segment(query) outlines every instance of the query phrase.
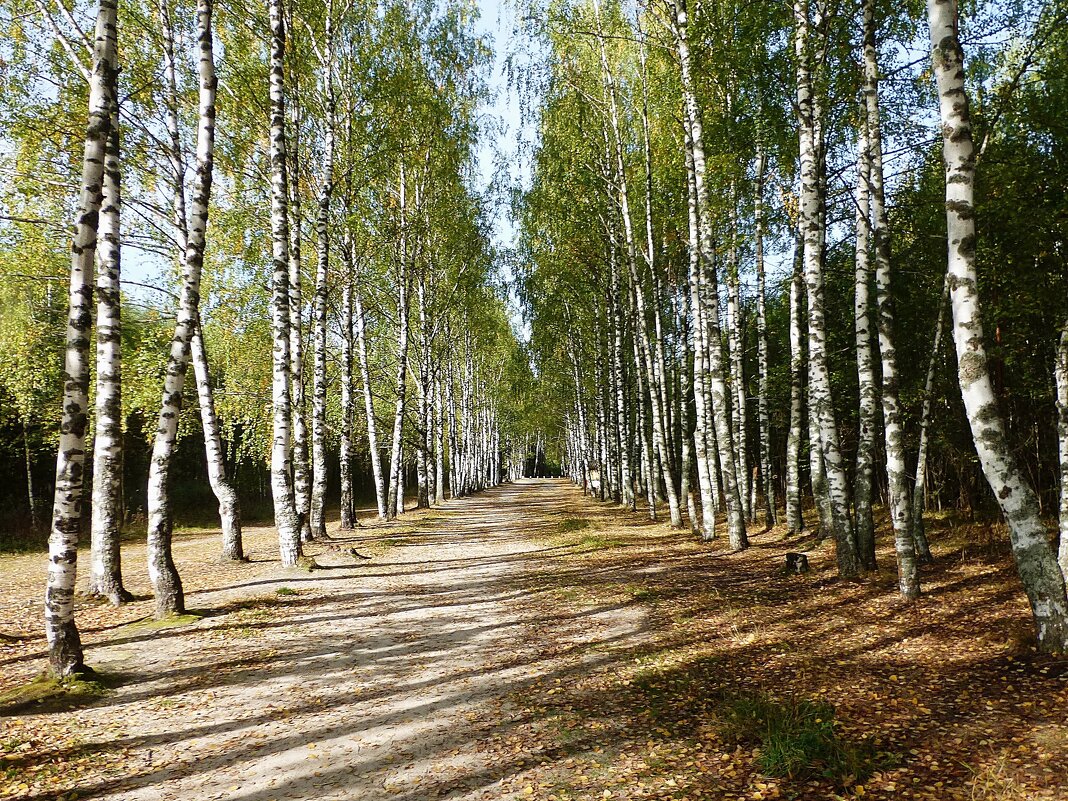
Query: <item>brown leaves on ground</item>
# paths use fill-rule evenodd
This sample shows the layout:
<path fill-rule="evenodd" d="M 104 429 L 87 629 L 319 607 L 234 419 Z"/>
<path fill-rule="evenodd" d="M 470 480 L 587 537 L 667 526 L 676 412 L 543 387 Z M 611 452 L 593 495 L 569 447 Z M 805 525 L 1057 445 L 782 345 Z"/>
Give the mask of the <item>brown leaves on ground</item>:
<path fill-rule="evenodd" d="M 555 672 L 515 700 L 525 712 L 522 729 L 497 742 L 498 748 L 533 752 L 539 765 L 515 781 L 520 796 L 543 799 L 829 799 L 838 797 L 993 800 L 1068 799 L 1068 661 L 1037 654 L 1030 646 L 1031 618 L 1005 543 L 994 533 L 955 530 L 945 521 L 931 525 L 936 559 L 923 570 L 924 596 L 908 606 L 895 594 L 894 557 L 888 531 L 881 537 L 880 572 L 854 583 L 836 579 L 832 545 L 751 529 L 752 549 L 730 554 L 722 538 L 710 544 L 602 505 L 589 504 L 583 512 L 590 524 L 578 527 L 573 509 L 551 541 L 570 544 L 572 556 L 531 577 L 529 603 L 538 604 L 545 621 L 532 633 Z M 820 776 L 828 767 L 818 762 L 802 777 L 772 779 L 760 773 L 761 743 L 733 739 L 725 716 L 736 698 L 820 701 L 833 707 L 837 740 L 862 756 L 859 775 Z M 814 570 L 805 576 L 784 576 L 784 553 L 808 550 Z M 563 631 L 558 623 L 566 609 L 571 625 Z"/>

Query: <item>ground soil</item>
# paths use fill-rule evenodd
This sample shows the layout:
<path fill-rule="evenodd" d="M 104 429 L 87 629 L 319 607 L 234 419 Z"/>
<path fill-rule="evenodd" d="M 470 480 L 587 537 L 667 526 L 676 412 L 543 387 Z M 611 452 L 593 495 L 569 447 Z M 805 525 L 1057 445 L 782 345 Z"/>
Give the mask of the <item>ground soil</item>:
<path fill-rule="evenodd" d="M 170 628 L 131 624 L 151 614 L 142 544 L 123 547 L 127 585 L 143 599 L 117 610 L 86 601 L 78 610 L 88 661 L 112 688 L 101 696 L 46 702 L 0 717 L 0 797 L 177 801 L 300 799 L 738 799 L 1068 799 L 1068 662 L 1034 652 L 1026 603 L 998 530 L 931 524 L 936 561 L 924 569 L 925 595 L 912 606 L 897 601 L 890 547 L 879 550 L 883 571 L 856 583 L 836 580 L 830 545 L 752 528 L 754 548 L 739 554 L 587 497 L 566 482 L 543 480 L 508 485 L 388 524 L 373 522 L 308 549 L 322 569 L 306 572 L 279 569 L 273 530 L 248 530 L 249 564 L 217 563 L 218 532 L 185 532 L 174 548 L 195 622 Z M 752 696 L 833 704 L 838 737 L 868 755 L 859 775 L 824 777 L 819 765 L 793 778 L 761 775 L 760 744 L 733 739 L 722 723 L 730 699 Z M 30 679 L 44 668 L 41 614 L 44 556 L 0 556 L 0 691 Z M 806 551 L 814 569 L 805 576 L 784 576 L 781 568 L 787 551 Z"/>

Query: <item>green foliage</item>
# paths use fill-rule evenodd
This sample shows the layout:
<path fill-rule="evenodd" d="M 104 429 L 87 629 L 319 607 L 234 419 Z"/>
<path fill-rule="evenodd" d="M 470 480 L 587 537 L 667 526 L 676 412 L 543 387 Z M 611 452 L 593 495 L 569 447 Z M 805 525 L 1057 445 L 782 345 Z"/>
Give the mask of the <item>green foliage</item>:
<path fill-rule="evenodd" d="M 743 742 L 760 744 L 760 751 L 757 762 L 766 775 L 775 777 L 802 778 L 809 776 L 821 776 L 848 784 L 865 779 L 875 768 L 871 755 L 867 749 L 842 740 L 836 730 L 835 711 L 829 704 L 797 699 L 777 700 L 765 695 L 743 695 L 724 701 L 720 714 L 724 736 Z"/>

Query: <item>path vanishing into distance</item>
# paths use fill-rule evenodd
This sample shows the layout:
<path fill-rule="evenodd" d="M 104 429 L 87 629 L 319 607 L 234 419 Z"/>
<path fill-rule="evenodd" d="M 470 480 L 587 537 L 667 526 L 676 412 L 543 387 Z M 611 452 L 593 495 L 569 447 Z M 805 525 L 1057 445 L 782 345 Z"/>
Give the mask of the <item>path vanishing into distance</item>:
<path fill-rule="evenodd" d="M 751 527 L 751 548 L 731 553 L 723 536 L 711 542 L 589 497 L 565 480 L 522 480 L 383 523 L 368 509 L 362 527 L 308 547 L 320 570 L 281 569 L 274 527 L 247 528 L 248 563 L 218 562 L 219 531 L 181 531 L 174 541 L 193 616 L 170 628 L 153 621 L 142 541 L 124 544 L 125 577 L 137 600 L 118 609 L 84 600 L 78 605 L 88 662 L 110 688 L 101 695 L 34 704 L 0 718 L 0 798 L 131 801 L 350 801 L 458 799 L 548 801 L 912 800 L 1064 799 L 1068 790 L 1068 662 L 1036 653 L 1018 634 L 1028 630 L 1028 611 L 1005 548 L 977 547 L 947 523 L 931 526 L 935 560 L 925 568 L 929 592 L 911 605 L 894 598 L 890 571 L 858 581 L 841 581 L 830 542 Z M 0 555 L 4 592 L 0 596 L 0 692 L 41 672 L 47 656 L 40 630 L 39 554 Z M 762 729 L 742 729 L 739 723 L 790 708 L 833 734 L 791 775 L 767 767 Z M 784 553 L 806 551 L 813 571 L 800 577 L 783 575 Z M 890 537 L 880 542 L 879 559 L 892 565 Z"/>
<path fill-rule="evenodd" d="M 223 589 L 191 594 L 190 608 L 216 610 L 191 626 L 102 639 L 87 650 L 87 663 L 100 670 L 129 676 L 104 703 L 77 714 L 89 737 L 110 739 L 109 750 L 122 752 L 126 775 L 79 787 L 79 797 L 153 801 L 224 798 L 239 801 L 278 799 L 403 799 L 504 797 L 516 768 L 487 751 L 484 740 L 508 725 L 511 698 L 554 667 L 539 657 L 539 642 L 529 634 L 541 611 L 527 603 L 529 574 L 572 548 L 536 541 L 535 535 L 553 533 L 584 499 L 567 482 L 542 480 L 502 486 L 421 515 L 417 533 L 393 537 L 391 528 L 368 528 L 332 542 L 329 550 L 310 549 L 323 570 L 273 573 Z M 366 560 L 347 553 L 352 548 L 382 554 Z M 563 618 L 551 627 L 554 637 L 568 632 Z M 617 625 L 634 616 L 609 613 Z M 609 626 L 605 636 L 619 638 L 618 625 Z"/>

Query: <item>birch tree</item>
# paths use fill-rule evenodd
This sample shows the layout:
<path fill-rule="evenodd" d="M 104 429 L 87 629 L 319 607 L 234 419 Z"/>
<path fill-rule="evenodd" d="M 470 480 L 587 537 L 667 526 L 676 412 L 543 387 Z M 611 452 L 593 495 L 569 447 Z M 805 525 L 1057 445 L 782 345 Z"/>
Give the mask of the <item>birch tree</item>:
<path fill-rule="evenodd" d="M 945 176 L 948 266 L 959 385 L 981 466 L 1009 526 L 1013 554 L 1034 618 L 1040 647 L 1050 652 L 1068 650 L 1068 605 L 1064 578 L 1039 513 L 1037 498 L 1025 478 L 1008 443 L 991 382 L 977 290 L 975 204 L 975 154 L 965 76 L 964 56 L 958 33 L 958 9 L 956 0 L 927 0 L 927 10 L 934 75 L 938 91 Z"/>
<path fill-rule="evenodd" d="M 178 420 L 182 409 L 185 380 L 191 356 L 191 340 L 198 326 L 201 276 L 203 268 L 214 161 L 216 78 L 213 51 L 212 16 L 212 0 L 197 0 L 197 41 L 199 86 L 195 173 L 189 211 L 188 237 L 175 333 L 171 343 L 164 383 L 163 397 L 150 465 L 148 492 L 148 552 L 149 574 L 156 600 L 156 617 L 185 613 L 182 583 L 171 553 L 173 518 L 170 497 L 172 459 L 178 432 Z"/>
<path fill-rule="evenodd" d="M 81 640 L 74 618 L 74 593 L 76 577 L 78 532 L 81 524 L 84 482 L 85 434 L 88 420 L 89 338 L 92 321 L 92 294 L 105 156 L 110 131 L 111 105 L 109 82 L 117 68 L 117 6 L 110 0 L 100 0 L 94 33 L 87 126 L 83 152 L 81 182 L 71 253 L 71 273 L 64 362 L 62 415 L 57 459 L 54 507 L 49 544 L 48 582 L 45 597 L 45 617 L 50 669 L 60 677 L 79 672 L 84 668 Z"/>
<path fill-rule="evenodd" d="M 285 114 L 284 66 L 286 39 L 281 0 L 269 0 L 270 33 L 270 62 L 269 85 L 270 112 L 271 215 L 272 265 L 272 411 L 271 484 L 276 526 L 278 530 L 281 560 L 284 567 L 294 566 L 302 555 L 300 522 L 295 505 L 291 457 L 291 429 L 293 416 L 291 399 L 290 302 L 289 280 L 290 270 L 288 211 L 288 168 Z"/>
<path fill-rule="evenodd" d="M 88 593 L 106 598 L 115 606 L 130 600 L 132 596 L 122 585 L 120 539 L 123 520 L 122 477 L 122 362 L 120 277 L 121 273 L 121 187 L 118 68 L 108 78 L 110 120 L 105 157 L 102 198 L 98 227 L 96 294 L 97 298 L 95 432 L 93 447 L 93 468 L 91 550 Z"/>
<path fill-rule="evenodd" d="M 812 52 L 820 49 L 820 43 L 811 41 L 811 12 L 808 0 L 794 0 L 797 89 L 796 105 L 800 147 L 800 217 L 804 248 L 804 270 L 808 308 L 808 344 L 810 413 L 817 420 L 822 470 L 826 478 L 831 530 L 835 543 L 839 574 L 845 577 L 855 576 L 861 567 L 850 512 L 850 499 L 831 394 L 830 376 L 826 351 L 827 336 L 824 303 L 823 253 L 824 221 L 822 214 L 825 165 L 822 150 L 822 102 L 814 90 L 813 62 L 820 63 Z"/>

